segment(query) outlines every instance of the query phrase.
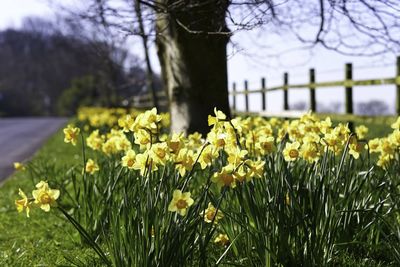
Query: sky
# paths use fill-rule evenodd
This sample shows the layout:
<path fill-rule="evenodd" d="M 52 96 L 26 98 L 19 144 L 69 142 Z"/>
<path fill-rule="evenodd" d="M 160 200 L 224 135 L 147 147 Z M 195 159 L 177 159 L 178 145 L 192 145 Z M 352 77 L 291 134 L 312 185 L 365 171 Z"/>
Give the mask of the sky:
<path fill-rule="evenodd" d="M 243 80 L 248 80 L 250 89 L 259 89 L 261 76 L 267 79 L 267 87 L 281 85 L 283 72 L 289 72 L 289 83 L 308 83 L 308 72 L 310 68 L 315 68 L 317 81 L 330 81 L 344 79 L 344 64 L 349 62 L 353 63 L 353 79 L 387 78 L 395 76 L 395 55 L 389 53 L 382 56 L 365 58 L 344 56 L 332 51 L 320 48 L 305 51 L 297 49 L 298 44 L 293 37 L 283 34 L 277 38 L 261 31 L 237 32 L 231 39 L 232 43 L 228 46 L 228 76 L 230 90 L 233 82 L 237 83 L 238 90 L 243 89 Z M 0 30 L 10 27 L 18 28 L 25 16 L 38 16 L 51 18 L 55 11 L 49 4 L 49 0 L 0 0 Z M 355 103 L 373 100 L 383 100 L 389 105 L 391 113 L 394 113 L 395 86 L 370 86 L 368 87 L 355 87 L 353 91 L 353 98 Z M 344 103 L 344 88 L 322 88 L 316 90 L 317 102 L 327 106 L 335 102 Z M 283 93 L 279 91 L 267 93 L 267 110 L 275 112 L 282 110 L 283 100 Z M 289 105 L 302 101 L 308 104 L 309 94 L 307 89 L 291 89 L 289 93 Z M 259 94 L 250 95 L 250 111 L 257 111 L 261 109 L 261 100 Z M 152 61 L 156 71 L 160 70 L 154 47 L 152 45 Z M 236 101 L 238 109 L 244 110 L 244 98 L 239 96 Z M 63 3 L 73 4 L 75 0 L 63 0 Z M 275 53 L 274 57 L 266 56 Z M 279 53 L 288 50 L 292 52 Z"/>

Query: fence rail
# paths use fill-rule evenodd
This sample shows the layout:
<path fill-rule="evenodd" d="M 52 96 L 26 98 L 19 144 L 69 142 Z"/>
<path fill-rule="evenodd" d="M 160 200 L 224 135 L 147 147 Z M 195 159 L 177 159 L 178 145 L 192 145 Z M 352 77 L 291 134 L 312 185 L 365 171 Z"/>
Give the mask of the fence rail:
<path fill-rule="evenodd" d="M 301 89 L 308 88 L 310 93 L 309 95 L 310 99 L 310 110 L 316 113 L 317 109 L 316 95 L 315 92 L 317 88 L 332 87 L 337 87 L 342 86 L 345 90 L 345 114 L 353 114 L 353 86 L 365 86 L 388 85 L 396 85 L 396 114 L 400 116 L 400 55 L 396 62 L 396 77 L 369 79 L 353 80 L 353 68 L 351 63 L 346 63 L 344 71 L 344 80 L 321 82 L 315 82 L 316 73 L 314 68 L 309 70 L 309 83 L 299 84 L 289 84 L 289 73 L 285 72 L 283 75 L 283 85 L 272 87 L 266 87 L 266 79 L 261 77 L 260 88 L 253 90 L 249 90 L 247 80 L 244 81 L 243 90 L 238 92 L 237 85 L 234 81 L 230 94 L 233 98 L 232 108 L 234 112 L 237 112 L 236 97 L 239 95 L 244 95 L 245 108 L 245 112 L 249 112 L 249 94 L 261 94 L 261 100 L 262 114 L 267 110 L 267 92 L 283 90 L 283 111 L 289 111 L 289 95 L 288 93 L 289 89 Z"/>
<path fill-rule="evenodd" d="M 136 108 L 142 109 L 146 109 L 150 108 L 154 106 L 153 101 L 152 95 L 150 92 L 146 92 L 145 94 L 133 96 L 132 101 L 133 99 L 133 106 Z M 168 100 L 164 91 L 157 91 L 156 95 L 158 102 L 159 106 L 162 107 L 162 110 L 167 108 L 168 104 Z"/>

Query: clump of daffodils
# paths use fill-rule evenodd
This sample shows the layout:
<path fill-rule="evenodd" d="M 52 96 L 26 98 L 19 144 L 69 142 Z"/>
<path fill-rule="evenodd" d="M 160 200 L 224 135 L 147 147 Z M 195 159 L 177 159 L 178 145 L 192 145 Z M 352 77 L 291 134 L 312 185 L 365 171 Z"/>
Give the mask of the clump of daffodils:
<path fill-rule="evenodd" d="M 41 181 L 36 185 L 36 189 L 32 191 L 32 197 L 28 198 L 26 194 L 19 188 L 19 194 L 21 198 L 15 201 L 16 209 L 17 207 L 18 212 L 26 211 L 27 218 L 28 216 L 29 218 L 31 209 L 37 207 L 45 211 L 45 212 L 49 212 L 51 207 L 57 207 L 57 203 L 56 201 L 60 195 L 60 191 L 56 189 L 51 189 L 46 181 Z"/>
<path fill-rule="evenodd" d="M 330 152 L 338 156 L 348 145 L 349 155 L 355 159 L 359 159 L 367 148 L 372 153 L 380 153 L 377 165 L 384 167 L 394 158 L 395 147 L 400 144 L 400 138 L 399 121 L 392 125 L 394 132 L 386 138 L 372 140 L 368 142 L 364 141 L 368 133 L 368 128 L 362 125 L 356 127 L 355 133 L 351 133 L 349 127 L 345 124 L 340 123 L 335 127 L 330 118 L 321 120 L 311 113 L 306 114 L 297 120 L 287 121 L 282 121 L 275 118 L 269 119 L 258 117 L 239 118 L 230 119 L 221 111 L 217 109 L 208 118 L 209 132 L 206 136 L 196 133 L 186 136 L 181 133 L 166 134 L 165 128 L 169 123 L 169 117 L 165 114 L 159 114 L 155 108 L 142 113 L 117 109 L 97 109 L 84 108 L 79 111 L 79 118 L 89 123 L 90 127 L 112 126 L 111 132 L 101 132 L 97 129 L 93 130 L 86 140 L 89 147 L 108 156 L 115 155 L 121 155 L 121 165 L 130 171 L 134 171 L 143 176 L 172 164 L 180 177 L 184 177 L 196 169 L 201 170 L 212 169 L 211 181 L 219 188 L 234 188 L 239 183 L 251 182 L 252 179 L 265 177 L 265 158 L 281 153 L 284 161 L 293 164 L 317 164 L 324 153 Z M 217 169 L 213 165 L 222 154 L 226 160 Z M 69 126 L 67 131 L 72 142 L 74 136 L 73 127 Z M 89 174 L 97 169 L 88 162 Z"/>
<path fill-rule="evenodd" d="M 311 113 L 306 114 L 297 120 L 285 121 L 274 118 L 268 119 L 260 117 L 236 118 L 230 119 L 221 111 L 215 108 L 213 114 L 208 116 L 209 133 L 205 135 L 194 133 L 187 136 L 182 133 L 172 133 L 168 135 L 166 128 L 171 120 L 168 114 L 159 114 L 155 108 L 144 112 L 123 109 L 81 108 L 78 113 L 78 118 L 82 123 L 86 123 L 85 128 L 92 130 L 86 139 L 87 146 L 97 153 L 101 153 L 110 158 L 120 158 L 120 165 L 139 176 L 147 176 L 171 166 L 178 178 L 184 178 L 196 171 L 210 171 L 210 182 L 219 189 L 235 188 L 239 184 L 249 183 L 254 179 L 262 179 L 267 176 L 268 170 L 266 166 L 267 158 L 279 156 L 291 167 L 300 164 L 320 164 L 321 158 L 326 152 L 338 156 L 347 148 L 349 156 L 359 160 L 367 150 L 378 155 L 377 165 L 385 169 L 394 159 L 400 145 L 400 118 L 392 124 L 393 132 L 386 137 L 367 140 L 368 128 L 363 125 L 357 126 L 353 134 L 347 125 L 342 123 L 334 125 L 329 117 L 321 120 Z M 168 210 L 184 216 L 193 202 L 190 192 L 174 191 Z M 224 215 L 210 203 L 201 214 L 205 221 L 217 223 Z M 80 132 L 79 128 L 69 125 L 64 130 L 65 142 L 75 145 Z M 85 173 L 92 174 L 100 170 L 98 164 L 90 158 L 84 167 Z M 19 209 L 28 210 L 29 202 L 21 190 L 21 199 Z"/>

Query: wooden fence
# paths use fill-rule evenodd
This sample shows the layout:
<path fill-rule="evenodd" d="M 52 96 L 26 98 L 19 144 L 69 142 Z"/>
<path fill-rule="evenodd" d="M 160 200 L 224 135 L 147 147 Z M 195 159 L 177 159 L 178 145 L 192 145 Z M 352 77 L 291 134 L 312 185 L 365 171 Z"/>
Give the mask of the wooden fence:
<path fill-rule="evenodd" d="M 351 63 L 347 63 L 345 66 L 344 75 L 344 80 L 336 81 L 320 82 L 316 83 L 316 74 L 314 69 L 309 69 L 309 83 L 303 84 L 289 84 L 289 75 L 286 71 L 283 75 L 283 84 L 280 86 L 266 88 L 266 78 L 261 78 L 261 86 L 259 89 L 249 90 L 247 80 L 244 81 L 244 90 L 240 91 L 237 91 L 236 83 L 233 83 L 232 90 L 230 94 L 233 98 L 232 108 L 235 113 L 236 111 L 236 97 L 239 95 L 244 95 L 245 107 L 245 112 L 249 113 L 249 94 L 261 94 L 261 103 L 262 111 L 261 113 L 266 114 L 267 106 L 267 92 L 270 92 L 279 90 L 283 90 L 283 114 L 288 114 L 289 108 L 289 95 L 288 93 L 289 89 L 295 90 L 296 89 L 302 89 L 306 88 L 309 89 L 310 105 L 309 109 L 315 113 L 317 110 L 317 105 L 315 92 L 317 88 L 332 87 L 343 86 L 345 91 L 345 114 L 353 114 L 353 86 L 365 86 L 388 85 L 396 85 L 396 114 L 400 116 L 400 55 L 396 62 L 396 77 L 390 78 L 373 79 L 353 80 L 353 68 Z"/>
<path fill-rule="evenodd" d="M 344 87 L 345 93 L 345 113 L 350 115 L 353 114 L 353 86 L 366 86 L 389 85 L 396 85 L 396 114 L 400 116 L 400 55 L 396 62 L 396 76 L 391 78 L 371 79 L 353 80 L 353 68 L 351 63 L 346 63 L 344 71 L 344 80 L 336 81 L 320 82 L 316 83 L 316 73 L 314 69 L 309 69 L 309 83 L 303 84 L 289 84 L 289 75 L 287 72 L 283 74 L 283 83 L 281 86 L 271 87 L 266 87 L 266 79 L 262 77 L 260 84 L 261 88 L 253 90 L 249 90 L 247 79 L 244 82 L 244 90 L 238 92 L 236 83 L 233 83 L 232 90 L 230 94 L 233 98 L 232 109 L 233 113 L 244 113 L 242 112 L 238 112 L 236 108 L 237 96 L 244 95 L 245 107 L 245 113 L 249 113 L 249 94 L 260 94 L 261 98 L 261 105 L 262 111 L 258 113 L 263 116 L 268 116 L 267 107 L 267 93 L 272 91 L 283 90 L 283 111 L 272 116 L 291 117 L 297 117 L 299 113 L 289 111 L 289 89 L 295 90 L 298 89 L 309 89 L 310 104 L 309 109 L 314 112 L 317 112 L 316 92 L 315 94 L 317 88 L 337 87 L 339 86 Z M 133 97 L 133 106 L 140 108 L 149 108 L 153 106 L 152 98 L 150 93 L 145 93 L 145 94 Z M 168 102 L 164 91 L 159 91 L 157 94 L 160 106 L 166 110 Z"/>

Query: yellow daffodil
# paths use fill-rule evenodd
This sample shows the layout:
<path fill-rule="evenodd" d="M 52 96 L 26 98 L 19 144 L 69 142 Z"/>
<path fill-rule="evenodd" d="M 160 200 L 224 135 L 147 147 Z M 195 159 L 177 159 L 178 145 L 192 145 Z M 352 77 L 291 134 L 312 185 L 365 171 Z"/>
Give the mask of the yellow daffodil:
<path fill-rule="evenodd" d="M 326 134 L 330 133 L 333 130 L 331 129 L 332 123 L 330 117 L 328 117 L 324 120 L 319 122 L 318 125 L 319 128 L 321 133 Z"/>
<path fill-rule="evenodd" d="M 165 165 L 168 160 L 169 160 L 170 156 L 168 144 L 165 142 L 161 142 L 163 143 L 157 143 L 152 145 L 150 151 L 150 155 L 156 164 Z"/>
<path fill-rule="evenodd" d="M 350 137 L 349 146 L 349 154 L 353 156 L 356 159 L 358 159 L 363 148 L 363 145 L 359 142 L 358 141 L 356 136 L 352 136 Z"/>
<path fill-rule="evenodd" d="M 219 122 L 226 120 L 226 115 L 221 111 L 214 108 L 214 112 L 215 116 L 208 115 L 208 125 L 211 126 L 215 125 L 218 126 L 219 124 Z"/>
<path fill-rule="evenodd" d="M 177 156 L 175 161 L 176 163 L 176 168 L 181 176 L 183 177 L 186 173 L 186 172 L 191 170 L 192 169 L 195 162 L 195 159 L 193 151 L 185 148 L 184 148 L 180 150 L 178 155 Z"/>
<path fill-rule="evenodd" d="M 255 148 L 258 153 L 264 156 L 273 153 L 276 149 L 274 141 L 275 138 L 272 136 L 261 136 L 257 141 L 255 145 Z"/>
<path fill-rule="evenodd" d="M 64 135 L 65 135 L 64 140 L 65 143 L 70 143 L 75 146 L 77 143 L 78 138 L 80 131 L 80 129 L 76 127 L 71 126 L 73 125 L 68 125 L 67 127 L 63 129 Z"/>
<path fill-rule="evenodd" d="M 131 150 L 128 150 L 122 158 L 122 165 L 123 167 L 127 167 L 129 169 L 133 169 L 134 167 L 136 155 L 135 151 Z"/>
<path fill-rule="evenodd" d="M 100 136 L 99 131 L 100 130 L 94 130 L 86 139 L 87 146 L 94 150 L 99 150 L 101 149 L 104 142 L 105 137 L 104 136 Z"/>
<path fill-rule="evenodd" d="M 229 164 L 236 167 L 237 166 L 245 161 L 247 154 L 248 156 L 248 152 L 247 150 L 243 150 L 237 147 L 234 148 L 228 149 L 227 150 L 228 156 L 228 160 L 227 158 Z"/>
<path fill-rule="evenodd" d="M 32 191 L 33 198 L 35 199 L 35 204 L 39 205 L 39 207 L 43 210 L 47 212 L 50 211 L 50 207 L 54 207 L 58 206 L 56 201 L 59 197 L 60 193 L 60 191 L 56 189 L 52 189 L 49 187 L 47 182 L 41 181 L 36 186 L 37 189 Z"/>
<path fill-rule="evenodd" d="M 217 224 L 219 220 L 220 220 L 224 217 L 223 213 L 219 210 L 216 209 L 210 201 L 206 210 L 200 213 L 200 216 L 205 219 L 203 220 L 208 223 L 214 222 L 213 223 Z"/>
<path fill-rule="evenodd" d="M 147 129 L 151 131 L 152 133 L 156 133 L 158 130 L 158 126 L 159 122 L 161 122 L 162 118 L 157 112 L 157 108 L 153 108 L 153 109 L 145 111 L 144 113 L 139 114 L 136 118 L 134 123 L 131 129 L 135 132 L 140 129 Z"/>
<path fill-rule="evenodd" d="M 392 134 L 389 135 L 389 140 L 390 138 L 391 144 L 392 142 L 395 146 L 400 147 L 400 131 L 399 129 L 395 129 L 397 130 L 394 130 Z"/>
<path fill-rule="evenodd" d="M 334 134 L 336 135 L 338 139 L 344 142 L 348 139 L 350 131 L 347 125 L 345 125 L 341 123 L 339 123 L 333 130 Z"/>
<path fill-rule="evenodd" d="M 132 146 L 131 142 L 127 139 L 125 135 L 123 136 L 118 138 L 117 137 L 115 142 L 116 146 L 116 149 L 119 151 L 127 151 L 131 149 L 132 147 Z"/>
<path fill-rule="evenodd" d="M 287 133 L 287 131 L 285 127 L 283 127 L 278 130 L 278 134 L 276 140 L 277 142 L 281 142 L 283 140 Z"/>
<path fill-rule="evenodd" d="M 92 159 L 88 159 L 88 160 L 85 167 L 85 171 L 90 174 L 94 174 L 95 172 L 99 171 L 99 167 L 97 163 L 93 160 Z"/>
<path fill-rule="evenodd" d="M 227 144 L 228 134 L 220 129 L 219 130 L 215 130 L 213 129 L 208 133 L 207 138 L 208 142 L 217 150 L 223 149 L 226 144 Z"/>
<path fill-rule="evenodd" d="M 300 132 L 299 121 L 297 120 L 293 120 L 295 121 L 292 121 L 287 129 L 287 132 L 289 136 L 289 139 L 292 141 L 300 140 L 302 137 L 302 133 Z"/>
<path fill-rule="evenodd" d="M 256 177 L 254 178 L 259 178 L 263 177 L 264 173 L 264 169 L 265 161 L 260 160 L 256 161 L 248 160 L 247 159 L 246 164 L 249 168 L 248 177 L 251 178 Z"/>
<path fill-rule="evenodd" d="M 250 172 L 248 171 L 249 167 L 244 164 L 241 165 L 235 169 L 235 170 L 232 174 L 234 179 L 239 182 L 250 181 L 252 177 L 252 172 Z M 249 161 L 251 160 L 246 160 L 246 164 Z"/>
<path fill-rule="evenodd" d="M 387 155 L 391 157 L 394 155 L 395 149 L 395 145 L 391 142 L 390 138 L 381 138 L 380 141 L 380 146 L 379 148 L 382 155 L 385 156 Z"/>
<path fill-rule="evenodd" d="M 201 153 L 198 161 L 201 167 L 201 169 L 204 169 L 212 164 L 212 163 L 218 156 L 218 152 L 214 150 L 213 150 L 212 146 L 208 145 L 200 152 L 198 153 Z"/>
<path fill-rule="evenodd" d="M 390 155 L 386 154 L 381 154 L 379 157 L 378 161 L 377 162 L 377 166 L 381 167 L 385 169 L 391 160 L 391 159 Z"/>
<path fill-rule="evenodd" d="M 134 121 L 133 117 L 129 114 L 123 117 L 119 119 L 118 118 L 118 123 L 119 127 L 121 127 L 124 132 L 128 132 L 131 131 L 134 123 Z"/>
<path fill-rule="evenodd" d="M 25 193 L 20 189 L 19 190 L 19 194 L 22 198 L 23 199 L 16 200 L 15 203 L 16 207 L 18 212 L 22 212 L 22 211 L 26 210 L 26 213 L 27 217 L 30 217 L 30 214 L 31 202 L 27 197 Z"/>
<path fill-rule="evenodd" d="M 379 148 L 380 142 L 379 138 L 375 138 L 373 139 L 369 141 L 368 140 L 368 145 L 365 146 L 366 150 L 369 146 L 369 150 L 371 153 L 375 153 L 379 152 Z"/>
<path fill-rule="evenodd" d="M 140 129 L 134 132 L 134 139 L 135 137 L 134 143 L 139 145 L 141 149 L 145 149 L 147 146 L 147 145 L 151 144 L 152 140 L 151 133 L 144 129 Z"/>
<path fill-rule="evenodd" d="M 116 139 L 114 138 L 112 138 L 108 140 L 102 145 L 102 151 L 107 155 L 109 155 L 114 154 L 118 152 L 116 141 Z"/>
<path fill-rule="evenodd" d="M 396 123 L 395 121 L 392 125 L 391 123 L 391 128 L 396 129 L 400 129 L 400 117 L 398 117 L 396 121 Z"/>
<path fill-rule="evenodd" d="M 140 172 L 140 173 L 142 176 L 146 174 L 147 173 L 158 170 L 158 168 L 149 154 L 148 151 L 143 152 L 145 153 L 138 154 L 136 155 L 135 160 L 133 167 L 133 169 L 141 171 Z"/>
<path fill-rule="evenodd" d="M 178 154 L 180 150 L 180 149 L 184 147 L 184 138 L 185 140 L 183 133 L 180 134 L 174 133 L 168 142 L 167 142 L 170 149 L 173 154 Z"/>
<path fill-rule="evenodd" d="M 143 120 L 145 121 L 146 125 L 146 127 L 152 130 L 153 132 L 157 130 L 158 128 L 157 124 L 162 120 L 162 119 L 161 115 L 159 115 L 156 108 L 152 108 L 154 109 L 149 110 L 144 113 L 144 116 Z"/>
<path fill-rule="evenodd" d="M 278 126 L 282 123 L 278 120 L 280 119 L 274 118 L 270 118 L 269 121 L 270 125 L 274 127 L 277 126 Z"/>
<path fill-rule="evenodd" d="M 18 171 L 25 171 L 26 169 L 26 168 L 22 163 L 18 162 L 14 162 L 13 165 L 14 165 L 14 169 Z"/>
<path fill-rule="evenodd" d="M 225 234 L 220 234 L 214 239 L 214 243 L 219 244 L 217 245 L 225 246 L 229 245 L 230 241 L 227 235 Z"/>
<path fill-rule="evenodd" d="M 367 134 L 369 130 L 368 129 L 365 125 L 362 125 L 355 127 L 355 132 L 358 139 L 365 139 L 366 135 Z"/>
<path fill-rule="evenodd" d="M 299 150 L 300 144 L 298 141 L 291 143 L 286 143 L 285 148 L 283 151 L 283 153 L 285 161 L 294 161 L 298 159 L 300 154 Z"/>
<path fill-rule="evenodd" d="M 335 155 L 338 155 L 343 148 L 344 142 L 344 140 L 338 138 L 338 136 L 333 132 L 332 132 L 325 134 L 322 144 L 326 145 L 327 149 L 335 153 Z"/>
<path fill-rule="evenodd" d="M 204 142 L 204 141 L 201 134 L 197 132 L 194 133 L 189 135 L 187 139 L 188 139 L 188 142 L 187 147 L 193 150 L 195 150 L 200 149 Z"/>
<path fill-rule="evenodd" d="M 168 211 L 175 212 L 182 216 L 186 216 L 187 210 L 192 204 L 193 206 L 194 201 L 191 197 L 191 193 L 189 192 L 182 193 L 182 191 L 180 190 L 174 190 L 173 194 L 173 198 L 170 203 L 168 207 Z"/>
<path fill-rule="evenodd" d="M 232 165 L 228 165 L 224 167 L 223 167 L 221 171 L 217 173 L 214 173 L 214 174 L 211 179 L 212 182 L 216 183 L 218 187 L 222 187 L 227 186 L 225 187 L 230 187 L 234 188 L 236 185 L 236 183 L 233 174 L 234 167 Z"/>
<path fill-rule="evenodd" d="M 300 155 L 302 158 L 310 163 L 317 162 L 319 159 L 320 155 L 318 145 L 316 142 L 305 142 L 301 147 L 300 151 Z"/>

